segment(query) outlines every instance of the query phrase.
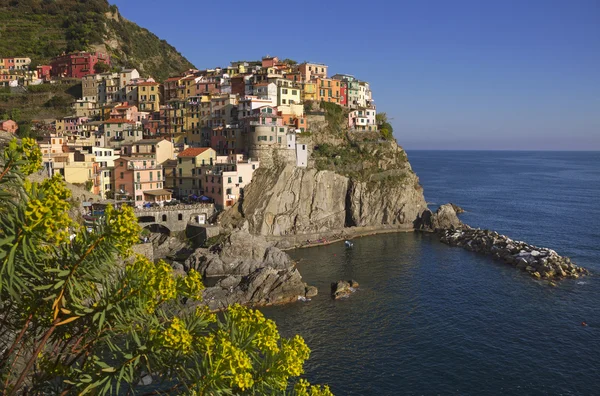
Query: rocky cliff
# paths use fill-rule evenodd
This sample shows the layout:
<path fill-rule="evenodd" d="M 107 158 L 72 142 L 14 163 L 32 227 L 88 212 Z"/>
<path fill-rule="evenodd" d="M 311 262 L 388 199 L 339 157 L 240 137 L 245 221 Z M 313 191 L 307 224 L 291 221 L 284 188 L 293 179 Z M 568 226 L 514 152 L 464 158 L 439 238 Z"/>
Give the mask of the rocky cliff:
<path fill-rule="evenodd" d="M 277 236 L 311 234 L 341 230 L 346 227 L 389 226 L 412 229 L 415 221 L 426 208 L 423 192 L 402 148 L 392 142 L 353 143 L 342 145 L 322 145 L 315 147 L 313 154 L 315 166 L 311 168 L 298 168 L 293 165 L 284 165 L 257 170 L 250 185 L 246 188 L 244 199 L 221 217 L 221 224 L 226 227 L 241 227 L 246 221 L 250 232 L 258 235 Z"/>

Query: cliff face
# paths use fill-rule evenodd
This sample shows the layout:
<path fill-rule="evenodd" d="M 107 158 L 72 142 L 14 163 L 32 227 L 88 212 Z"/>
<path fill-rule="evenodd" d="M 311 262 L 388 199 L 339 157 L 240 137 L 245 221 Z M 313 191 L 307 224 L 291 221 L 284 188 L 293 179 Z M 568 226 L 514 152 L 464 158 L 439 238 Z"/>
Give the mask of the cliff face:
<path fill-rule="evenodd" d="M 245 196 L 243 202 L 225 214 L 222 223 L 229 224 L 236 224 L 247 219 L 250 232 L 255 234 L 281 236 L 279 235 L 312 233 L 344 228 L 346 213 L 345 201 L 349 183 L 347 178 L 332 172 L 298 168 L 292 165 L 277 168 L 262 168 L 256 172 L 250 185 L 245 191 Z M 240 218 L 239 212 L 244 213 Z"/>
<path fill-rule="evenodd" d="M 394 144 L 390 152 L 389 146 L 380 153 L 382 158 L 387 158 L 373 167 L 365 167 L 363 163 L 358 165 L 364 167 L 358 171 L 356 165 L 362 158 L 356 158 L 352 166 L 353 173 L 345 172 L 343 166 L 338 166 L 339 173 L 333 170 L 304 169 L 289 165 L 276 168 L 260 168 L 255 174 L 252 182 L 245 191 L 244 199 L 220 218 L 223 226 L 241 226 L 247 220 L 250 233 L 268 236 L 301 235 L 332 231 L 355 226 L 395 226 L 401 228 L 412 229 L 414 222 L 427 207 L 418 179 L 411 169 L 403 150 Z"/>

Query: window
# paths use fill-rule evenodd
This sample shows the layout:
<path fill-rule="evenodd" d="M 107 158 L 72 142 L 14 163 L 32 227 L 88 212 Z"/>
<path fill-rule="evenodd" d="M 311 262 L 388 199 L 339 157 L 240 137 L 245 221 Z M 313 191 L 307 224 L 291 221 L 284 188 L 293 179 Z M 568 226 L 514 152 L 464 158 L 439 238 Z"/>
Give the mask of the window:
<path fill-rule="evenodd" d="M 181 221 L 183 220 L 183 216 L 180 212 L 178 215 L 178 220 Z"/>
<path fill-rule="evenodd" d="M 228 181 L 226 182 L 231 183 L 232 183 L 232 181 L 231 177 L 228 177 Z"/>
<path fill-rule="evenodd" d="M 142 201 L 142 196 L 136 196 L 136 201 Z"/>
<path fill-rule="evenodd" d="M 120 172 L 120 179 L 123 179 L 124 177 L 124 172 Z"/>
<path fill-rule="evenodd" d="M 178 163 L 181 164 L 182 164 L 182 158 L 178 158 Z"/>
<path fill-rule="evenodd" d="M 163 223 L 165 221 L 167 221 L 167 215 L 165 214 L 162 215 L 162 219 Z"/>
<path fill-rule="evenodd" d="M 226 190 L 226 194 L 229 195 L 233 194 L 232 193 L 232 189 L 231 188 L 227 188 Z"/>
<path fill-rule="evenodd" d="M 292 90 L 292 95 L 297 95 L 297 90 Z"/>
<path fill-rule="evenodd" d="M 239 176 L 238 181 L 240 183 L 244 182 L 242 180 L 242 178 L 243 177 Z"/>

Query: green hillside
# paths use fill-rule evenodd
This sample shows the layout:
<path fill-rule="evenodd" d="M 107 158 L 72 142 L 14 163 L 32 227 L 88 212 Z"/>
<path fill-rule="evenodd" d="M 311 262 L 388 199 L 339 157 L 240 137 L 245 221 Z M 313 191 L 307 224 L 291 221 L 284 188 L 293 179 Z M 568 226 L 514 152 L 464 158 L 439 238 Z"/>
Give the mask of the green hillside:
<path fill-rule="evenodd" d="M 0 57 L 27 56 L 31 58 L 34 65 L 46 63 L 52 57 L 62 53 L 80 50 L 95 50 L 106 51 L 111 55 L 113 65 L 117 67 L 123 66 L 138 69 L 143 76 L 149 76 L 162 80 L 173 74 L 194 66 L 176 50 L 176 49 L 147 30 L 121 17 L 116 6 L 110 4 L 105 0 L 0 0 Z"/>

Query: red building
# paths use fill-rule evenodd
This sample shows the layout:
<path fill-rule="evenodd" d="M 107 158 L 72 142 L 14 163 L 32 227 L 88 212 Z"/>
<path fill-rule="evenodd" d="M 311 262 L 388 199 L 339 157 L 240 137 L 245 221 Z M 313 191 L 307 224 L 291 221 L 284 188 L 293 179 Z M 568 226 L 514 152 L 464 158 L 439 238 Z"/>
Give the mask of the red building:
<path fill-rule="evenodd" d="M 98 62 L 110 65 L 110 58 L 108 54 L 97 52 L 96 53 L 80 52 L 58 56 L 52 59 L 50 63 L 51 69 L 51 75 L 54 77 L 58 77 L 81 78 L 87 75 L 96 74 L 94 68 Z"/>
<path fill-rule="evenodd" d="M 340 84 L 340 100 L 339 104 L 343 106 L 347 106 L 348 104 L 348 100 L 347 96 L 348 86 L 347 82 L 342 81 Z"/>
<path fill-rule="evenodd" d="M 41 65 L 37 66 L 38 79 L 41 79 L 45 81 L 49 81 L 51 78 L 51 73 L 52 67 L 49 65 Z"/>

